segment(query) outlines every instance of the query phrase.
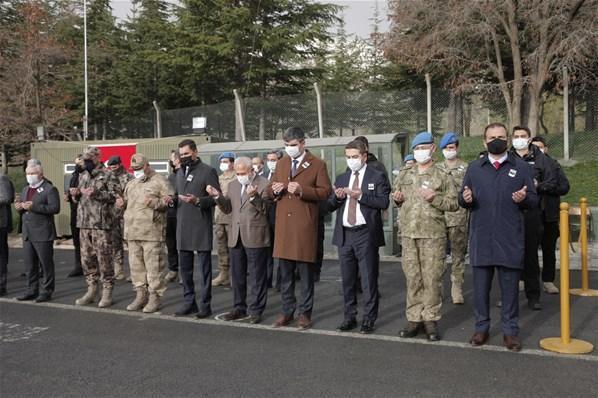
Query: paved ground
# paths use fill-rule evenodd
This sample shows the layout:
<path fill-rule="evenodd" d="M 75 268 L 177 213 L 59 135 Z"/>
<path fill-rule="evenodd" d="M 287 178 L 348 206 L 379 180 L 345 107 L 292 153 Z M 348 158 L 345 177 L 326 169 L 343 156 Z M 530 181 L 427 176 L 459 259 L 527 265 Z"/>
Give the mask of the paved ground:
<path fill-rule="evenodd" d="M 200 321 L 190 318 L 176 318 L 171 316 L 181 303 L 182 289 L 173 283 L 166 294 L 161 314 L 144 315 L 123 310 L 134 296 L 128 283 L 118 283 L 115 292 L 115 306 L 108 310 L 73 306 L 74 300 L 85 291 L 83 278 L 64 278 L 71 266 L 72 250 L 57 250 L 57 288 L 53 302 L 46 304 L 22 304 L 12 298 L 24 291 L 24 279 L 19 277 L 23 265 L 20 249 L 11 249 L 8 297 L 0 299 L 0 392 L 2 397 L 57 396 L 238 396 L 250 397 L 285 396 L 321 397 L 326 396 L 598 396 L 598 351 L 586 356 L 556 356 L 539 349 L 538 340 L 559 335 L 559 296 L 543 296 L 544 311 L 534 312 L 527 310 L 525 298 L 521 300 L 521 335 L 525 349 L 520 354 L 505 352 L 501 345 L 498 309 L 493 309 L 493 332 L 490 344 L 482 349 L 470 348 L 466 342 L 472 332 L 471 285 L 466 285 L 466 306 L 455 306 L 445 299 L 444 317 L 440 324 L 444 339 L 439 343 L 429 343 L 423 339 L 403 340 L 395 335 L 404 322 L 404 279 L 398 262 L 382 264 L 380 279 L 382 296 L 376 335 L 338 334 L 333 330 L 343 318 L 338 263 L 326 261 L 322 281 L 317 284 L 313 331 L 298 332 L 293 327 L 273 331 L 269 326 L 280 309 L 280 297 L 272 290 L 263 324 L 225 323 L 213 319 Z M 598 345 L 598 298 L 572 297 L 572 335 Z M 213 310 L 217 313 L 228 310 L 231 302 L 231 290 L 214 289 Z M 571 272 L 572 285 L 579 285 L 579 273 Z M 598 273 L 592 272 L 591 284 L 598 289 Z"/>

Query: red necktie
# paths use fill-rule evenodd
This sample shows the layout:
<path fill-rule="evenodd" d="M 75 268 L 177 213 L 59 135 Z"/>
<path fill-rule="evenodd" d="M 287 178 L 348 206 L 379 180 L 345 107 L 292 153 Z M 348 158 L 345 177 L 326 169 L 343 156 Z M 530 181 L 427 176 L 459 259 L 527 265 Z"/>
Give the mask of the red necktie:
<path fill-rule="evenodd" d="M 496 170 L 497 170 L 501 167 L 501 163 L 499 161 L 495 161 L 493 164 Z"/>

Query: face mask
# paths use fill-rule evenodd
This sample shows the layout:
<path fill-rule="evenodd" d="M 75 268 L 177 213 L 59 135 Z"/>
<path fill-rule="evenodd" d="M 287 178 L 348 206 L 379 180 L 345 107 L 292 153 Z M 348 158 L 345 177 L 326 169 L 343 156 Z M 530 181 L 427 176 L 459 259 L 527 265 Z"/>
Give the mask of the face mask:
<path fill-rule="evenodd" d="M 431 158 L 431 150 L 429 149 L 423 149 L 419 150 L 414 150 L 413 153 L 415 160 L 420 164 L 424 164 L 428 162 Z"/>
<path fill-rule="evenodd" d="M 252 166 L 254 171 L 257 173 L 261 172 L 260 171 L 260 166 L 256 165 L 254 165 Z"/>
<path fill-rule="evenodd" d="M 181 165 L 185 167 L 189 166 L 192 162 L 192 157 L 190 156 L 185 156 L 180 158 Z"/>
<path fill-rule="evenodd" d="M 95 167 L 95 165 L 93 161 L 89 159 L 85 159 L 87 160 L 84 160 L 84 164 L 85 170 L 86 170 L 90 173 L 92 172 Z"/>
<path fill-rule="evenodd" d="M 528 140 L 525 138 L 516 138 L 514 139 L 513 140 L 513 146 L 516 150 L 520 150 L 524 149 L 528 147 Z"/>
<path fill-rule="evenodd" d="M 224 172 L 229 170 L 229 164 L 227 163 L 220 163 L 219 167 L 220 171 Z"/>
<path fill-rule="evenodd" d="M 133 170 L 133 174 L 135 178 L 139 178 L 144 176 L 145 174 L 143 170 L 144 169 L 139 169 L 141 170 Z"/>
<path fill-rule="evenodd" d="M 269 170 L 273 172 L 275 171 L 277 162 L 275 161 L 267 161 L 267 166 Z"/>
<path fill-rule="evenodd" d="M 361 159 L 357 159 L 349 158 L 351 159 L 347 159 L 347 165 L 353 172 L 357 171 L 361 169 L 363 165 Z"/>
<path fill-rule="evenodd" d="M 250 181 L 249 175 L 240 175 L 242 176 L 237 175 L 237 179 L 241 185 L 248 185 Z"/>
<path fill-rule="evenodd" d="M 497 155 L 502 154 L 506 151 L 507 147 L 507 141 L 499 138 L 498 138 L 486 143 L 488 151 L 491 154 Z"/>
<path fill-rule="evenodd" d="M 40 182 L 39 175 L 26 175 L 27 183 L 31 186 L 35 185 Z"/>
<path fill-rule="evenodd" d="M 447 149 L 443 150 L 443 156 L 448 160 L 452 160 L 456 158 L 457 156 L 457 151 L 453 150 L 445 150 Z"/>
<path fill-rule="evenodd" d="M 299 145 L 295 145 L 297 146 L 287 146 L 285 147 L 285 151 L 290 157 L 294 159 L 300 155 Z"/>

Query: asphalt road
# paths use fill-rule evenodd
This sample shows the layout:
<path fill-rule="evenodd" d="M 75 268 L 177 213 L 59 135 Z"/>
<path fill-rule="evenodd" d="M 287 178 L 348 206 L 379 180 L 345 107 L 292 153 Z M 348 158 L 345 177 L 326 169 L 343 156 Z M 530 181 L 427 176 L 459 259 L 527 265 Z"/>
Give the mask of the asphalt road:
<path fill-rule="evenodd" d="M 72 251 L 57 250 L 57 288 L 54 301 L 47 304 L 22 304 L 12 298 L 23 291 L 24 280 L 18 276 L 22 266 L 21 251 L 13 249 L 9 277 L 9 296 L 0 300 L 0 397 L 81 396 L 91 397 L 182 396 L 268 397 L 455 396 L 477 397 L 546 396 L 573 397 L 598 396 L 598 352 L 583 356 L 555 355 L 538 349 L 538 340 L 559 335 L 558 296 L 543 296 L 544 311 L 534 312 L 527 310 L 525 298 L 521 299 L 521 335 L 525 349 L 519 353 L 506 352 L 502 346 L 497 309 L 493 310 L 493 333 L 489 345 L 482 349 L 472 348 L 466 343 L 472 331 L 471 286 L 466 285 L 466 305 L 456 307 L 446 300 L 440 325 L 444 340 L 439 343 L 429 343 L 423 339 L 403 340 L 395 335 L 404 322 L 404 279 L 398 263 L 384 263 L 381 267 L 381 308 L 376 334 L 369 336 L 354 334 L 341 335 L 334 331 L 342 316 L 338 263 L 330 261 L 325 264 L 322 282 L 317 284 L 313 329 L 304 333 L 290 327 L 275 331 L 269 327 L 280 309 L 280 297 L 272 290 L 263 324 L 255 326 L 243 323 L 226 323 L 213 319 L 198 321 L 192 318 L 176 318 L 171 316 L 181 303 L 182 289 L 176 284 L 170 284 L 161 314 L 145 315 L 123 310 L 135 295 L 126 282 L 118 283 L 115 292 L 116 303 L 112 309 L 102 310 L 94 306 L 74 307 L 74 300 L 85 291 L 83 278 L 65 279 L 72 256 Z M 572 296 L 572 335 L 598 345 L 598 299 Z M 227 311 L 231 303 L 231 290 L 214 289 L 213 309 L 215 313 Z M 579 274 L 572 273 L 572 284 L 579 284 Z M 592 286 L 598 286 L 598 275 L 592 273 Z"/>

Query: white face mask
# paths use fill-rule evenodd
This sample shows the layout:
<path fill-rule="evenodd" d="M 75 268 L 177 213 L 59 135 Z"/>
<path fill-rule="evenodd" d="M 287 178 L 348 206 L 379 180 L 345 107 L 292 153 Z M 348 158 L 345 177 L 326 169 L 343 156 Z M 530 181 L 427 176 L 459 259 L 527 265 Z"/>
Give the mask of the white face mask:
<path fill-rule="evenodd" d="M 224 172 L 229 170 L 229 163 L 220 163 L 219 167 L 220 171 Z"/>
<path fill-rule="evenodd" d="M 295 145 L 297 146 L 286 146 L 285 149 L 286 152 L 290 157 L 294 159 L 300 155 L 299 145 Z"/>
<path fill-rule="evenodd" d="M 424 164 L 428 162 L 431 158 L 431 150 L 429 149 L 421 149 L 419 150 L 414 150 L 413 153 L 415 159 L 417 163 L 422 164 Z"/>
<path fill-rule="evenodd" d="M 141 170 L 133 170 L 133 174 L 135 178 L 140 178 L 144 176 L 145 174 L 143 170 L 144 169 L 139 169 Z"/>
<path fill-rule="evenodd" d="M 252 166 L 254 171 L 257 173 L 261 172 L 260 171 L 260 166 L 258 165 L 254 165 Z"/>
<path fill-rule="evenodd" d="M 250 181 L 250 179 L 249 175 L 237 175 L 237 179 L 240 184 L 243 185 L 248 185 Z"/>
<path fill-rule="evenodd" d="M 357 159 L 349 158 L 351 159 L 347 159 L 347 165 L 353 172 L 357 171 L 361 169 L 363 165 L 361 159 Z"/>
<path fill-rule="evenodd" d="M 267 165 L 268 169 L 272 171 L 273 172 L 275 171 L 277 162 L 275 161 L 267 161 Z"/>
<path fill-rule="evenodd" d="M 457 151 L 444 149 L 443 152 L 443 156 L 448 160 L 452 160 L 456 158 L 457 156 Z"/>
<path fill-rule="evenodd" d="M 513 146 L 516 150 L 520 150 L 524 149 L 528 147 L 528 139 L 524 138 L 516 138 L 514 139 L 513 140 Z"/>
<path fill-rule="evenodd" d="M 32 186 L 37 184 L 40 182 L 39 175 L 35 174 L 33 175 L 26 175 L 26 178 L 29 185 Z"/>

